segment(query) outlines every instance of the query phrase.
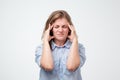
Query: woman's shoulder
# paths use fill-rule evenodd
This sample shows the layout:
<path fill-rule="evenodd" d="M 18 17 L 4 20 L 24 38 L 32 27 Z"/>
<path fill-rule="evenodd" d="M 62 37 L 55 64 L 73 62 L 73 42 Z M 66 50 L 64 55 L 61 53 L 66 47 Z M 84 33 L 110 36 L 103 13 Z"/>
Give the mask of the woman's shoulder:
<path fill-rule="evenodd" d="M 78 43 L 79 49 L 85 49 L 85 45 L 84 47 L 83 43 Z"/>
<path fill-rule="evenodd" d="M 43 47 L 43 43 L 39 43 L 36 47 L 36 49 L 39 49 Z"/>

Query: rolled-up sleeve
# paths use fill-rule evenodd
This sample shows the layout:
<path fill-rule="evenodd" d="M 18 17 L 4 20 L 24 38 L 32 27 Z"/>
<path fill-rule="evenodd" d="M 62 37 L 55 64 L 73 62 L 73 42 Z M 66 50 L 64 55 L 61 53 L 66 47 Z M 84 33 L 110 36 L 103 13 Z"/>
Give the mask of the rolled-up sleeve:
<path fill-rule="evenodd" d="M 86 60 L 85 51 L 85 47 L 81 44 L 79 44 L 79 49 L 80 61 L 80 66 L 81 68 L 84 64 Z"/>
<path fill-rule="evenodd" d="M 40 68 L 40 61 L 42 53 L 42 46 L 38 46 L 35 51 L 35 61 L 38 65 Z"/>

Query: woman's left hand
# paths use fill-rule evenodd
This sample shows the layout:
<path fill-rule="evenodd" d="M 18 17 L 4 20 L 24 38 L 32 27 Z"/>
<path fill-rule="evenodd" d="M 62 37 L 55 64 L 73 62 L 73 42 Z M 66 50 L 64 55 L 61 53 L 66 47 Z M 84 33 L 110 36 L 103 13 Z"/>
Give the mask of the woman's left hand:
<path fill-rule="evenodd" d="M 78 38 L 76 33 L 75 28 L 73 25 L 69 25 L 68 23 L 68 26 L 71 31 L 70 35 L 68 35 L 68 39 L 69 38 L 72 43 L 74 41 L 72 40 L 77 40 L 77 38 Z"/>

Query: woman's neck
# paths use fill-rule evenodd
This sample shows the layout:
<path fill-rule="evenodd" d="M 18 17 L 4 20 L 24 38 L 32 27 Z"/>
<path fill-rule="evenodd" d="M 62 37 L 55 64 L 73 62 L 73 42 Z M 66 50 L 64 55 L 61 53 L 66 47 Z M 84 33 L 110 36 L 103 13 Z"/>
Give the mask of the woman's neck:
<path fill-rule="evenodd" d="M 66 40 L 60 41 L 58 40 L 54 40 L 55 44 L 58 46 L 63 46 L 65 44 Z"/>

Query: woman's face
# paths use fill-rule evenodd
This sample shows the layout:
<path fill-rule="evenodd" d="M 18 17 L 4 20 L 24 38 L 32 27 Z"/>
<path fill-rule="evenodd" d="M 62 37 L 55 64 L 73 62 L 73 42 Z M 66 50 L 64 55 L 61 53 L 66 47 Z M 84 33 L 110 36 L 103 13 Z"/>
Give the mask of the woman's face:
<path fill-rule="evenodd" d="M 68 21 L 64 18 L 59 18 L 61 19 L 57 19 L 53 24 L 53 30 L 54 40 L 63 41 L 65 41 L 68 36 L 69 29 L 68 26 Z"/>

